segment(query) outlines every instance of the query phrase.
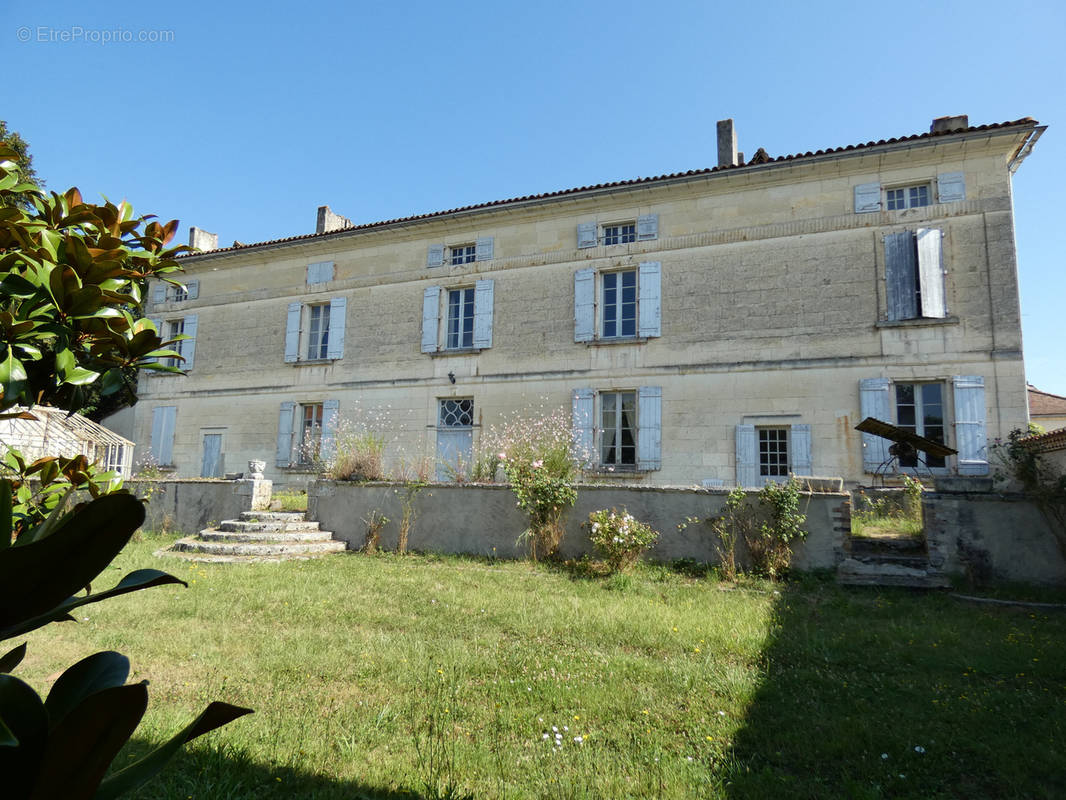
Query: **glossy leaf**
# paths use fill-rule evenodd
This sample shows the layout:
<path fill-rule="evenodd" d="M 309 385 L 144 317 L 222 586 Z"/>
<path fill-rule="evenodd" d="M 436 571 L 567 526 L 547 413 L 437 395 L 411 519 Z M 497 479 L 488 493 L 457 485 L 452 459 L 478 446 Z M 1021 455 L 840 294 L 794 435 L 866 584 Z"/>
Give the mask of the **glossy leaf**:
<path fill-rule="evenodd" d="M 19 665 L 24 658 L 26 653 L 26 644 L 24 643 L 9 651 L 0 658 L 0 673 L 10 673 Z"/>
<path fill-rule="evenodd" d="M 2 776 L 4 796 L 16 798 L 28 797 L 38 775 L 44 752 L 48 727 L 47 715 L 43 703 L 37 694 L 29 685 L 12 675 L 0 674 L 0 719 L 5 730 L 0 733 L 0 776 Z"/>
<path fill-rule="evenodd" d="M 49 724 L 53 728 L 71 711 L 91 695 L 102 690 L 124 685 L 129 675 L 130 663 L 127 657 L 115 651 L 102 651 L 89 656 L 66 669 L 54 683 L 45 702 L 45 707 L 49 717 Z"/>

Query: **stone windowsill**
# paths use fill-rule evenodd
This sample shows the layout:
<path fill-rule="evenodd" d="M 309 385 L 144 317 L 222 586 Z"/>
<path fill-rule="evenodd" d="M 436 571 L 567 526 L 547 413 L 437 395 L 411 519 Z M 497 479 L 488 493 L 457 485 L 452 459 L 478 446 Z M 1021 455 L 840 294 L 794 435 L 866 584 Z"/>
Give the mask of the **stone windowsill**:
<path fill-rule="evenodd" d="M 922 327 L 927 326 L 950 325 L 959 323 L 959 317 L 952 315 L 942 318 L 918 318 L 902 320 L 878 320 L 875 324 L 876 328 Z"/>
<path fill-rule="evenodd" d="M 585 343 L 587 347 L 608 346 L 614 345 L 637 344 L 643 344 L 649 341 L 649 337 L 641 337 L 635 336 L 633 337 L 597 338 Z"/>
<path fill-rule="evenodd" d="M 427 354 L 431 357 L 468 356 L 480 354 L 484 348 L 455 348 L 453 349 L 443 349 Z"/>
<path fill-rule="evenodd" d="M 314 366 L 329 365 L 340 359 L 326 358 L 319 359 L 299 359 L 295 361 L 287 362 L 289 364 L 293 366 Z"/>

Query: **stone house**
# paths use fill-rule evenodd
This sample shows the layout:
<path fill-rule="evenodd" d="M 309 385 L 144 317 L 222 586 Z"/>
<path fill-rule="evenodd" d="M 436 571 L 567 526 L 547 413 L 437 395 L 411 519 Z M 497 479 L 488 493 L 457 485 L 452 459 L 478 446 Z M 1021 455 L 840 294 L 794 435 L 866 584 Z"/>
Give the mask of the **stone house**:
<path fill-rule="evenodd" d="M 528 405 L 568 408 L 576 438 L 592 455 L 588 471 L 596 479 L 675 485 L 756 485 L 791 473 L 842 476 L 850 483 L 867 482 L 889 456 L 884 442 L 853 430 L 869 415 L 948 443 L 959 455 L 929 463 L 933 473 L 986 474 L 988 440 L 1028 423 L 1010 178 L 1045 128 L 1031 119 L 970 127 L 965 116 L 935 119 L 930 132 L 786 156 L 738 154 L 732 120 L 719 122 L 717 167 L 515 198 L 383 222 L 355 224 L 322 206 L 315 234 L 219 248 L 215 235 L 193 228 L 190 239 L 204 252 L 184 258 L 186 288 L 155 284 L 147 311 L 167 333 L 189 336 L 181 345 L 188 374 L 143 376 L 139 403 L 127 416 L 133 439 L 183 476 L 220 475 L 255 458 L 268 459 L 268 477 L 287 485 L 307 479 L 306 454 L 332 449 L 334 422 L 385 408 L 392 457 L 437 459 L 441 476 L 472 461 L 485 428 Z"/>
<path fill-rule="evenodd" d="M 1038 424 L 1048 432 L 1055 431 L 1066 427 L 1066 397 L 1042 391 L 1029 384 L 1027 388 L 1029 413 L 1031 422 Z"/>

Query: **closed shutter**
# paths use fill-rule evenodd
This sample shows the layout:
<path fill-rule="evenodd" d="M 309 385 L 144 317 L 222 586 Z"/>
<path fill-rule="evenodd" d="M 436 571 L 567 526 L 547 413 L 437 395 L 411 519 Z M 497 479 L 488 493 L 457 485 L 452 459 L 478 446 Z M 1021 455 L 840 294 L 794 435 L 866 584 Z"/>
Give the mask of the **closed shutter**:
<path fill-rule="evenodd" d="M 879 183 L 869 183 L 854 186 L 854 205 L 855 213 L 863 213 L 876 212 L 881 210 L 881 188 Z"/>
<path fill-rule="evenodd" d="M 583 466 L 588 466 L 598 460 L 594 448 L 594 391 L 590 388 L 574 389 L 572 396 L 572 439 L 577 450 L 577 456 Z"/>
<path fill-rule="evenodd" d="M 918 317 L 916 273 L 917 269 L 914 236 L 910 230 L 884 236 L 887 313 L 888 320 L 897 320 L 912 319 Z"/>
<path fill-rule="evenodd" d="M 425 289 L 424 293 L 422 323 L 421 351 L 425 353 L 437 352 L 438 344 L 440 305 L 440 287 L 432 286 Z"/>
<path fill-rule="evenodd" d="M 327 347 L 327 359 L 343 359 L 346 330 L 346 297 L 337 297 L 330 300 L 330 314 Z"/>
<path fill-rule="evenodd" d="M 872 418 L 891 423 L 892 417 L 890 398 L 890 390 L 891 382 L 885 378 L 860 379 L 860 415 L 863 419 Z M 887 460 L 889 442 L 882 437 L 867 433 L 862 433 L 863 461 L 864 472 L 875 473 Z"/>
<path fill-rule="evenodd" d="M 957 470 L 959 475 L 976 476 L 987 475 L 989 471 L 987 440 L 984 378 L 980 376 L 953 376 L 955 416 L 955 434 L 957 454 Z"/>
<path fill-rule="evenodd" d="M 286 401 L 281 404 L 279 418 L 276 458 L 276 465 L 280 467 L 287 467 L 291 465 L 292 461 L 293 437 L 293 428 L 295 408 L 295 402 Z"/>
<path fill-rule="evenodd" d="M 965 200 L 965 186 L 964 173 L 960 172 L 952 172 L 938 175 L 937 180 L 938 198 L 938 202 L 943 203 L 959 201 Z"/>
<path fill-rule="evenodd" d="M 443 265 L 444 261 L 444 244 L 437 244 L 435 245 L 430 245 L 428 249 L 427 260 L 427 267 L 437 267 Z"/>
<path fill-rule="evenodd" d="M 587 222 L 578 224 L 577 229 L 578 248 L 588 248 L 597 246 L 597 237 L 598 227 L 596 222 Z"/>
<path fill-rule="evenodd" d="M 661 337 L 661 262 L 646 262 L 639 265 L 638 278 L 638 293 L 639 309 L 638 334 L 642 337 Z"/>
<path fill-rule="evenodd" d="M 942 232 L 938 229 L 918 229 L 916 234 L 921 306 L 921 316 L 929 318 L 942 318 L 946 316 L 946 307 L 944 283 L 944 273 L 942 263 Z"/>
<path fill-rule="evenodd" d="M 166 290 L 167 284 L 162 282 L 156 282 L 153 287 L 153 304 L 158 305 L 164 303 L 166 300 Z"/>
<path fill-rule="evenodd" d="M 187 299 L 194 300 L 198 298 L 199 290 L 199 280 L 193 279 L 186 282 Z"/>
<path fill-rule="evenodd" d="M 752 487 L 761 485 L 758 467 L 758 458 L 755 426 L 750 424 L 738 424 L 735 429 L 736 467 L 736 483 L 738 487 Z"/>
<path fill-rule="evenodd" d="M 310 285 L 328 282 L 333 280 L 334 276 L 334 262 L 330 261 L 309 264 L 307 268 L 307 284 Z"/>
<path fill-rule="evenodd" d="M 575 328 L 574 338 L 576 342 L 586 342 L 594 340 L 595 326 L 595 272 L 592 268 L 576 271 L 574 278 Z"/>
<path fill-rule="evenodd" d="M 334 457 L 336 443 L 336 429 L 339 405 L 339 400 L 325 400 L 323 405 L 322 428 L 320 450 L 320 457 L 322 461 L 328 461 Z"/>
<path fill-rule="evenodd" d="M 475 248 L 475 257 L 476 261 L 481 261 L 492 260 L 494 257 L 494 237 L 484 237 L 476 239 Z"/>
<path fill-rule="evenodd" d="M 173 446 L 176 422 L 176 406 L 161 406 L 153 409 L 153 418 L 150 450 L 158 465 L 173 465 Z"/>
<path fill-rule="evenodd" d="M 790 470 L 794 475 L 805 476 L 812 475 L 811 428 L 810 424 L 793 424 L 790 430 Z"/>
<path fill-rule="evenodd" d="M 198 315 L 187 315 L 184 319 L 183 333 L 189 338 L 185 340 L 181 343 L 181 351 L 185 361 L 181 365 L 183 370 L 187 371 L 193 368 L 195 352 L 198 321 Z"/>
<path fill-rule="evenodd" d="M 651 214 L 638 217 L 637 222 L 637 241 L 653 240 L 658 238 L 658 225 L 659 219 L 658 214 Z"/>
<path fill-rule="evenodd" d="M 637 457 L 638 467 L 642 469 L 661 469 L 661 413 L 662 391 L 659 386 L 640 386 L 638 390 L 638 420 Z"/>
<path fill-rule="evenodd" d="M 475 285 L 474 318 L 473 347 L 483 349 L 492 347 L 494 292 L 494 281 L 490 279 L 476 281 Z"/>
<path fill-rule="evenodd" d="M 290 303 L 288 307 L 286 328 L 285 349 L 285 354 L 284 359 L 286 363 L 299 361 L 300 332 L 300 327 L 302 307 L 300 303 Z"/>

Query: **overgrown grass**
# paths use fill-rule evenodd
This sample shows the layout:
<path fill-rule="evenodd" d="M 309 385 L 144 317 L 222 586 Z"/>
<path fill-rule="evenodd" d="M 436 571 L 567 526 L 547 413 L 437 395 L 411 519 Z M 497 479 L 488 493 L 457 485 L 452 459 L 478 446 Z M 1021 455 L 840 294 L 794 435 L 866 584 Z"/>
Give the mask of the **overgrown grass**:
<path fill-rule="evenodd" d="M 907 536 L 916 538 L 924 536 L 924 523 L 921 504 L 921 485 L 911 479 L 903 492 L 872 495 L 860 492 L 853 498 L 854 506 L 852 513 L 852 536 Z"/>
<path fill-rule="evenodd" d="M 279 511 L 294 512 L 303 512 L 307 511 L 308 505 L 308 497 L 307 492 L 302 490 L 289 489 L 273 492 L 272 498 L 271 508 Z"/>
<path fill-rule="evenodd" d="M 843 590 L 828 582 L 720 584 L 665 567 L 643 566 L 620 581 L 576 578 L 574 572 L 523 563 L 420 556 L 345 556 L 280 564 L 192 566 L 151 557 L 164 540 L 150 536 L 130 547 L 97 583 L 107 585 L 133 567 L 161 566 L 189 580 L 190 589 L 160 588 L 89 607 L 76 624 L 54 625 L 29 635 L 29 656 L 18 672 L 41 690 L 61 668 L 97 649 L 117 649 L 132 658 L 134 680 L 151 680 L 149 713 L 127 757 L 179 729 L 213 698 L 250 706 L 257 712 L 202 739 L 138 796 L 145 798 L 390 798 L 481 797 L 913 797 L 1062 797 L 1066 791 L 1066 672 L 1060 656 L 1066 640 L 1066 614 L 966 605 L 943 595 Z"/>

